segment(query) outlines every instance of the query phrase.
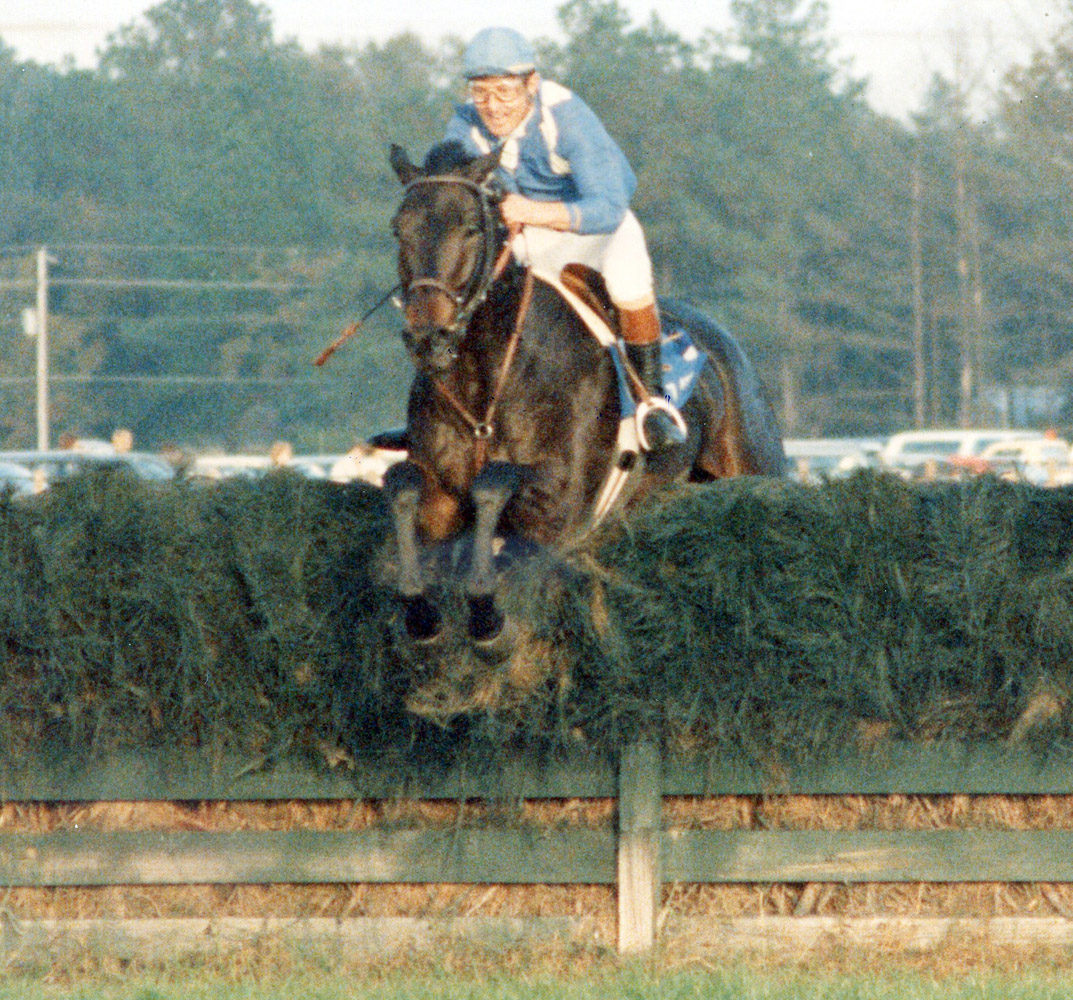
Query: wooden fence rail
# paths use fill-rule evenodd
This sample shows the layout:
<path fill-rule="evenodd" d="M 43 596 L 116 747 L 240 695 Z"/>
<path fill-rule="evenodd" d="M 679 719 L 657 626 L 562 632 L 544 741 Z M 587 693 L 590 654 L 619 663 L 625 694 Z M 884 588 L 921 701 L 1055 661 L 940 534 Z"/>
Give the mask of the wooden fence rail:
<path fill-rule="evenodd" d="M 481 828 L 236 832 L 58 830 L 45 833 L 0 832 L 0 887 L 272 883 L 415 883 L 596 884 L 617 885 L 620 951 L 641 952 L 654 944 L 661 885 L 671 883 L 1073 882 L 1073 830 L 663 830 L 661 816 L 664 795 L 893 794 L 1073 794 L 1073 768 L 1068 761 L 1041 761 L 1014 747 L 886 746 L 819 769 L 768 770 L 739 762 L 666 760 L 651 743 L 626 747 L 617 766 L 601 759 L 581 757 L 551 765 L 513 764 L 495 774 L 455 772 L 403 785 L 379 769 L 318 773 L 294 763 L 252 767 L 246 762 L 200 754 L 140 755 L 88 762 L 29 762 L 25 769 L 0 772 L 0 796 L 4 801 L 442 799 L 618 798 L 618 829 Z"/>
<path fill-rule="evenodd" d="M 276 762 L 202 750 L 161 750 L 86 757 L 28 757 L 22 766 L 0 766 L 0 801 L 221 801 L 369 799 L 539 799 L 616 797 L 620 770 L 606 758 L 579 753 L 568 759 L 545 762 L 513 761 L 494 770 L 456 768 L 411 779 L 400 779 L 391 763 L 318 769 L 290 758 Z M 722 757 L 691 759 L 663 758 L 660 763 L 661 791 L 666 796 L 716 795 L 1073 794 L 1073 758 L 1042 759 L 1018 745 L 937 743 L 929 744 L 888 743 L 814 766 L 764 767 L 748 761 Z"/>

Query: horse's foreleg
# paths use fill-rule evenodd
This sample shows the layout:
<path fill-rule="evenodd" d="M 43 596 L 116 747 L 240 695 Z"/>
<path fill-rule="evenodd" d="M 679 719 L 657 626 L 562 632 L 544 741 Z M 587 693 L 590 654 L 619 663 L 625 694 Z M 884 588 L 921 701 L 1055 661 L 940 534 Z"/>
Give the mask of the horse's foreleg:
<path fill-rule="evenodd" d="M 383 489 L 388 497 L 394 525 L 398 556 L 398 575 L 397 590 L 405 608 L 405 630 L 410 639 L 419 642 L 431 642 L 439 636 L 441 621 L 439 611 L 425 596 L 425 586 L 420 563 L 420 549 L 417 530 L 423 475 L 418 466 L 407 460 L 394 465 L 385 475 Z"/>
<path fill-rule="evenodd" d="M 522 483 L 525 470 L 520 466 L 502 462 L 491 462 L 482 469 L 475 479 L 471 491 L 475 514 L 470 568 L 466 582 L 466 592 L 470 610 L 469 630 L 470 638 L 479 643 L 490 643 L 501 634 L 505 618 L 495 605 L 494 540 L 499 520 L 506 505 Z"/>

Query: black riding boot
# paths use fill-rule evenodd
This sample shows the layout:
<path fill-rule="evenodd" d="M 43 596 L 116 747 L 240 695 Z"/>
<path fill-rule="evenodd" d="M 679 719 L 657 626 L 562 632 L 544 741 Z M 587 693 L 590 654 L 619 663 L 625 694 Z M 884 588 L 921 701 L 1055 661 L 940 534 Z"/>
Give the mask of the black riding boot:
<path fill-rule="evenodd" d="M 660 344 L 658 340 L 649 343 L 626 343 L 626 355 L 641 381 L 648 396 L 663 401 L 662 365 Z M 646 415 L 643 422 L 644 435 L 647 439 L 649 452 L 659 452 L 681 445 L 687 439 L 681 427 L 667 410 L 653 407 Z"/>

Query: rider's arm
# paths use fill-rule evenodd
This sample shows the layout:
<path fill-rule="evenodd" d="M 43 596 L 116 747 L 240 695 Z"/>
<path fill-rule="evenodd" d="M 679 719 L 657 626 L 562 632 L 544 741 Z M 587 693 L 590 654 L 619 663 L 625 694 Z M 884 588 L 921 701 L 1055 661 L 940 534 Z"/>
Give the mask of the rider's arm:
<path fill-rule="evenodd" d="M 552 108 L 558 128 L 557 153 L 568 162 L 577 197 L 567 202 L 571 230 L 583 234 L 610 233 L 617 229 L 626 213 L 636 186 L 636 178 L 625 157 L 596 115 L 582 100 L 574 95 L 568 100 Z"/>
<path fill-rule="evenodd" d="M 563 87 L 558 89 L 567 99 L 550 103 L 554 120 L 555 146 L 549 152 L 553 161 L 564 165 L 558 171 L 564 176 L 564 186 L 571 188 L 571 196 L 561 200 L 534 199 L 518 194 L 508 194 L 501 205 L 501 212 L 506 223 L 512 228 L 529 225 L 582 234 L 598 234 L 615 232 L 626 213 L 636 182 L 634 175 L 620 150 L 591 109 Z"/>
<path fill-rule="evenodd" d="M 514 193 L 508 193 L 501 202 L 500 211 L 505 223 L 514 231 L 524 225 L 530 225 L 560 231 L 568 231 L 571 227 L 571 217 L 566 203 L 559 201 L 539 201 Z"/>

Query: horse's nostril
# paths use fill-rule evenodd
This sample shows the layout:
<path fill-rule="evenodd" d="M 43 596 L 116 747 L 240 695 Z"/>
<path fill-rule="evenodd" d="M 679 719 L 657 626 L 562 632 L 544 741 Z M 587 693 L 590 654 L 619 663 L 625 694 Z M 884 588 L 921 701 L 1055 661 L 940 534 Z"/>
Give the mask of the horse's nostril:
<path fill-rule="evenodd" d="M 451 331 L 435 326 L 407 326 L 401 334 L 405 347 L 415 361 L 422 367 L 440 370 L 450 367 L 458 358 L 458 345 L 456 336 Z"/>

